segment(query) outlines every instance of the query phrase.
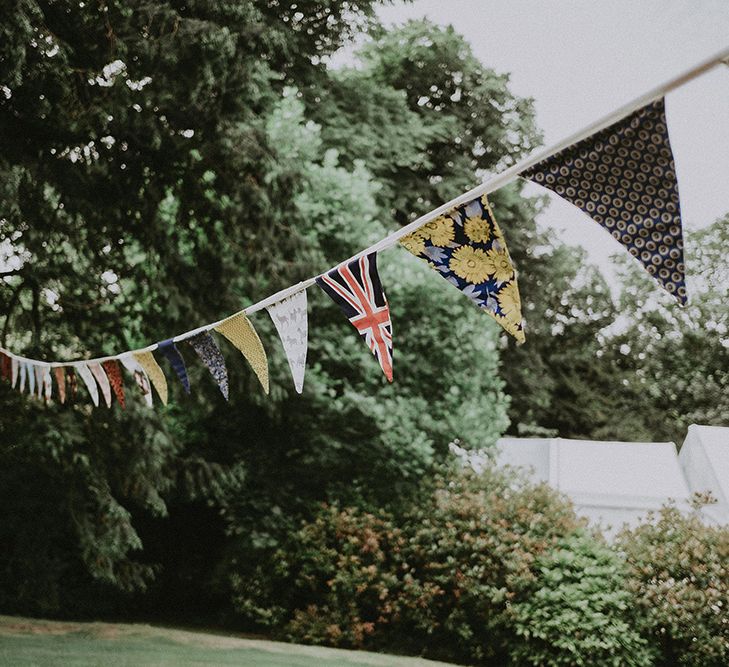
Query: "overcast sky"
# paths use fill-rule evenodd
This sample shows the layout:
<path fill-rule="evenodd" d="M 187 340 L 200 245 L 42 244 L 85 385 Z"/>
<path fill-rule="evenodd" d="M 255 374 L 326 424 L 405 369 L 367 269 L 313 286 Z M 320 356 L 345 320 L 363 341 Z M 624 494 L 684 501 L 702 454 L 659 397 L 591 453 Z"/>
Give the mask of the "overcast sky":
<path fill-rule="evenodd" d="M 426 16 L 436 24 L 451 25 L 467 39 L 480 61 L 498 71 L 510 73 L 513 93 L 534 98 L 538 124 L 543 131 L 546 145 L 552 144 L 729 45 L 729 0 L 549 0 L 416 0 L 410 3 L 398 1 L 378 12 L 386 25 Z M 729 211 L 729 67 L 723 65 L 666 97 L 669 131 L 677 166 L 684 225 L 689 228 L 703 227 Z M 555 227 L 561 241 L 586 247 L 592 259 L 604 267 L 610 266 L 609 255 L 621 251 L 621 246 L 606 232 L 573 206 L 552 195 L 552 204 L 539 222 Z M 539 192 L 539 187 L 530 185 L 528 192 Z"/>

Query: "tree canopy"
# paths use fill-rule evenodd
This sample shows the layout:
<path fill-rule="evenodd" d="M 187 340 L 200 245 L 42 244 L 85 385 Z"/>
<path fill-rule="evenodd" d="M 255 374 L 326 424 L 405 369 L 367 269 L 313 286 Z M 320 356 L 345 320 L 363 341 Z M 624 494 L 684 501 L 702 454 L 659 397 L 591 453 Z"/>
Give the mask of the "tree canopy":
<path fill-rule="evenodd" d="M 461 35 L 423 20 L 386 30 L 376 21 L 377 0 L 184 0 L 90 3 L 20 0 L 0 23 L 0 344 L 33 358 L 80 359 L 132 349 L 218 319 L 291 284 L 321 272 L 514 161 L 540 143 L 531 101 L 511 94 L 508 77 L 479 62 Z M 72 405 L 41 405 L 1 385 L 0 456 L 0 604 L 9 611 L 77 614 L 119 608 L 125 600 L 136 609 L 185 608 L 184 600 L 217 615 L 230 606 L 230 579 L 264 567 L 270 554 L 326 501 L 398 515 L 429 491 L 424 483 L 446 459 L 450 442 L 487 450 L 503 432 L 588 437 L 676 437 L 688 420 L 726 421 L 727 316 L 725 252 L 728 219 L 698 234 L 689 263 L 699 280 L 693 306 L 680 312 L 644 289 L 643 277 L 629 269 L 620 301 L 578 250 L 560 244 L 534 221 L 545 200 L 525 198 L 518 183 L 493 194 L 492 204 L 516 265 L 527 324 L 527 344 L 517 348 L 493 322 L 419 260 L 397 248 L 381 255 L 380 268 L 394 323 L 396 384 L 388 386 L 367 348 L 325 294 L 310 289 L 310 345 L 304 394 L 296 395 L 274 327 L 263 311 L 253 317 L 269 356 L 272 390 L 266 397 L 236 350 L 224 348 L 231 381 L 229 404 L 183 344 L 194 391 L 188 398 L 173 381 L 171 403 L 151 410 L 131 397 L 126 410 L 92 410 L 83 396 Z M 326 62 L 344 43 L 366 33 L 356 66 L 333 69 Z"/>

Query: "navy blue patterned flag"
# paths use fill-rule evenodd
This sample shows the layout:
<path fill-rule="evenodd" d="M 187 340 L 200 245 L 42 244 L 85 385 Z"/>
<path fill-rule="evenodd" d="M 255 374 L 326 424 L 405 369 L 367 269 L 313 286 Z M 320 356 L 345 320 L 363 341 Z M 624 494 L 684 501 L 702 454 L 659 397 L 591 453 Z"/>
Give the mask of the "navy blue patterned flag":
<path fill-rule="evenodd" d="M 186 342 L 190 344 L 214 377 L 224 397 L 228 400 L 229 396 L 229 389 L 227 371 L 223 355 L 210 333 L 206 331 L 187 338 Z"/>
<path fill-rule="evenodd" d="M 392 329 L 388 304 L 378 274 L 376 261 L 377 253 L 371 253 L 336 268 L 316 279 L 317 283 L 339 306 L 378 360 L 385 375 L 391 383 L 393 379 L 393 360 Z"/>
<path fill-rule="evenodd" d="M 521 175 L 553 191 L 582 210 L 602 226 L 636 258 L 656 281 L 682 304 L 686 303 L 685 271 L 678 185 L 666 121 L 664 100 L 660 99 L 642 108 L 625 118 L 524 171 Z"/>
<path fill-rule="evenodd" d="M 174 343 L 172 338 L 158 343 L 158 349 L 170 363 L 182 383 L 186 393 L 190 394 L 190 388 L 189 379 L 187 375 L 185 363 Z"/>

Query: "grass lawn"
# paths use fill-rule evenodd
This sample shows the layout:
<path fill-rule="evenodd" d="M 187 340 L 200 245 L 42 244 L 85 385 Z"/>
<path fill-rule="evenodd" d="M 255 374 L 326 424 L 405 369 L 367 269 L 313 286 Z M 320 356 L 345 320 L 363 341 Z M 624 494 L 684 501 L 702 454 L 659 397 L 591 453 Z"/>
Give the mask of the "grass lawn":
<path fill-rule="evenodd" d="M 445 667 L 445 663 L 371 653 L 322 648 L 157 627 L 139 624 L 83 623 L 49 621 L 16 617 L 0 616 L 0 663 L 3 667 L 18 666 L 107 666 L 120 667 L 198 665 L 228 665 L 264 667 L 418 667 Z"/>

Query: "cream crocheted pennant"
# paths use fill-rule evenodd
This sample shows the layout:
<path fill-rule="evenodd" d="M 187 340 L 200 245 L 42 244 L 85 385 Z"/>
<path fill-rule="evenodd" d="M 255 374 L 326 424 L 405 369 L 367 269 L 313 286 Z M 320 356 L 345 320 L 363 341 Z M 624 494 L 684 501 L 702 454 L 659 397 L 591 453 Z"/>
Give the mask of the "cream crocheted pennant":
<path fill-rule="evenodd" d="M 244 356 L 256 374 L 264 389 L 265 393 L 269 394 L 269 379 L 267 357 L 261 341 L 253 326 L 244 313 L 239 313 L 228 318 L 214 329 L 231 342 Z"/>

